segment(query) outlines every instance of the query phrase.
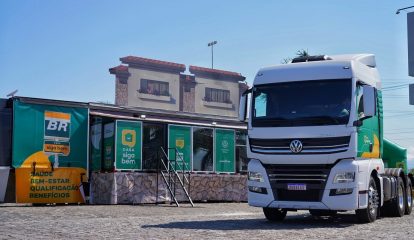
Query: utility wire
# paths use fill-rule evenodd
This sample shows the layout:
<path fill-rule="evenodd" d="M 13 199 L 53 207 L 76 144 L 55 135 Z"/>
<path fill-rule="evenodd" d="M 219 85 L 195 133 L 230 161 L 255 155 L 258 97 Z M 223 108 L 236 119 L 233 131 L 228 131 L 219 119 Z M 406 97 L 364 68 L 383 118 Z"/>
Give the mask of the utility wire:
<path fill-rule="evenodd" d="M 414 131 L 406 131 L 402 132 L 385 132 L 385 134 L 395 135 L 396 134 L 413 134 L 414 132 Z"/>

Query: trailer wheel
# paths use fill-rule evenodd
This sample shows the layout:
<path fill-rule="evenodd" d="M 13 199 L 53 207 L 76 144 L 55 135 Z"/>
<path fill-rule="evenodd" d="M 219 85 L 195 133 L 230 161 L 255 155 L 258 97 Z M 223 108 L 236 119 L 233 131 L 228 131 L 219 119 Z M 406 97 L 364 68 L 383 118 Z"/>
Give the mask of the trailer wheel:
<path fill-rule="evenodd" d="M 356 213 L 357 217 L 361 223 L 369 223 L 374 222 L 377 218 L 378 214 L 379 198 L 378 193 L 377 186 L 373 177 L 371 175 L 370 179 L 368 191 L 368 205 L 366 209 L 360 209 L 356 210 Z"/>
<path fill-rule="evenodd" d="M 405 202 L 405 213 L 406 215 L 410 215 L 412 211 L 413 204 L 412 193 L 412 184 L 410 178 L 408 178 L 407 181 L 406 193 Z"/>
<path fill-rule="evenodd" d="M 405 198 L 406 193 L 403 181 L 401 177 L 397 177 L 397 186 L 396 197 L 384 205 L 384 215 L 394 217 L 401 217 L 405 214 L 406 196 Z"/>
<path fill-rule="evenodd" d="M 268 221 L 277 222 L 283 221 L 287 214 L 287 211 L 282 209 L 272 208 L 263 208 L 263 211 L 265 216 Z"/>

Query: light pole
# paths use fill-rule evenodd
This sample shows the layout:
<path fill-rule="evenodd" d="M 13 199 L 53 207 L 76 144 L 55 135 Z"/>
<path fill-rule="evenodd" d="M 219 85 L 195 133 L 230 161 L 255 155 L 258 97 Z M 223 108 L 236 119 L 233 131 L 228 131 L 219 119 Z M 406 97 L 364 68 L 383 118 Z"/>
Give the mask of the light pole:
<path fill-rule="evenodd" d="M 411 6 L 407 7 L 401 8 L 396 11 L 396 14 L 398 14 L 402 11 L 408 9 L 413 8 L 414 6 Z"/>
<path fill-rule="evenodd" d="M 208 43 L 208 47 L 211 47 L 211 67 L 213 70 L 213 55 L 214 57 L 213 52 L 213 47 L 216 43 L 217 45 L 217 41 L 213 41 Z"/>

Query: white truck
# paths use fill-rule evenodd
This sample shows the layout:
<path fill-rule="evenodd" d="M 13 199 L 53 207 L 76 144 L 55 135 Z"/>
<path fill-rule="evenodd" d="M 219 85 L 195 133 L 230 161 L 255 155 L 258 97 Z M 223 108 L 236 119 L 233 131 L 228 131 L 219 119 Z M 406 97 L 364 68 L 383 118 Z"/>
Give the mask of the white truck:
<path fill-rule="evenodd" d="M 248 134 L 247 155 L 249 159 L 248 170 L 248 202 L 250 206 L 262 207 L 266 218 L 271 221 L 280 221 L 285 218 L 287 211 L 309 210 L 312 215 L 332 215 L 340 211 L 355 211 L 360 222 L 373 222 L 380 216 L 401 216 L 412 213 L 412 187 L 413 175 L 406 175 L 406 150 L 383 138 L 383 117 L 381 83 L 374 54 L 355 54 L 331 56 L 311 56 L 295 58 L 291 63 L 260 69 L 254 79 L 253 87 L 245 92 L 240 99 L 239 120 L 244 121 L 248 120 Z"/>

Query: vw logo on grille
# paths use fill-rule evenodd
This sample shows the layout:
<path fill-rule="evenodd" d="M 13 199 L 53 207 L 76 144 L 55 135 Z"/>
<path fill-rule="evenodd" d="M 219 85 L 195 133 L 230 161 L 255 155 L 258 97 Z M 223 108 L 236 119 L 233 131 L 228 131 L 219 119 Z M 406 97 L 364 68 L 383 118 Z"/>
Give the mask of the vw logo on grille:
<path fill-rule="evenodd" d="M 301 141 L 297 140 L 293 140 L 290 144 L 290 150 L 294 153 L 298 153 L 302 151 L 303 146 Z"/>

